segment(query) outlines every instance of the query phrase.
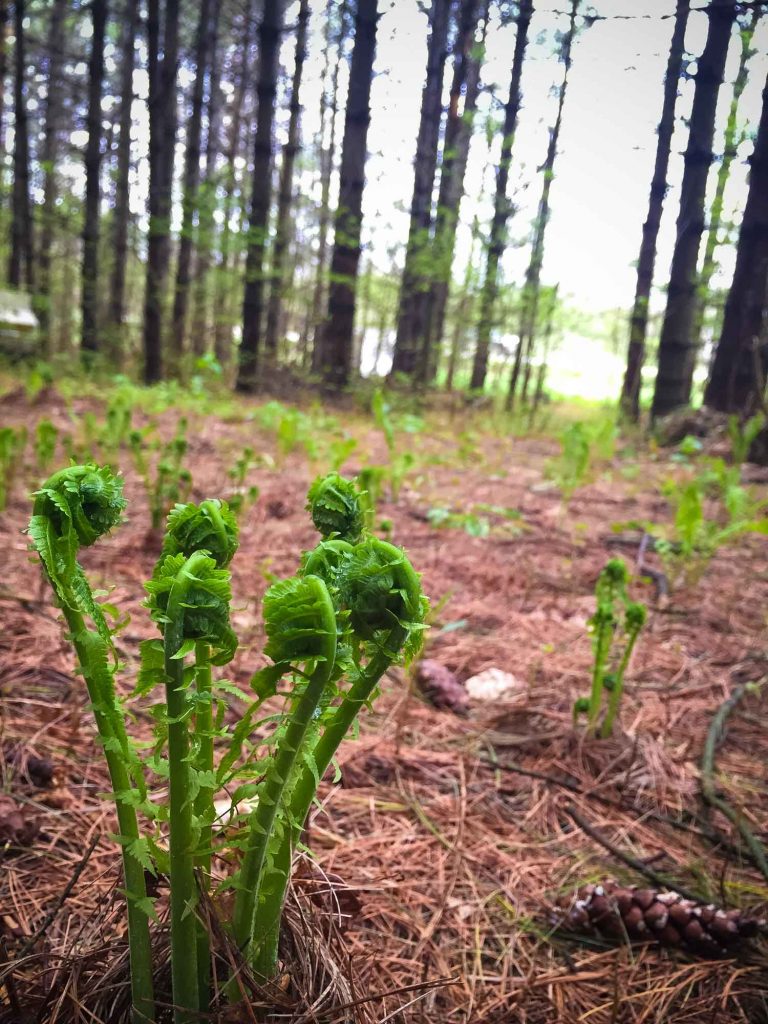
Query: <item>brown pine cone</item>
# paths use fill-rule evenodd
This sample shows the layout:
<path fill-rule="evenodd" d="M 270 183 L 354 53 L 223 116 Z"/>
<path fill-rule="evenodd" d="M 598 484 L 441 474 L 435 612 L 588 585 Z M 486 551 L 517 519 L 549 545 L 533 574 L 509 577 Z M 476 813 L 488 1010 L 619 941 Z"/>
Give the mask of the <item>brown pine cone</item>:
<path fill-rule="evenodd" d="M 680 947 L 704 956 L 715 957 L 731 954 L 743 940 L 753 937 L 768 927 L 767 922 L 741 910 L 725 911 L 714 906 L 697 903 L 671 891 L 662 891 L 623 886 L 612 880 L 600 885 L 591 884 L 581 887 L 573 899 L 560 901 L 567 913 L 561 923 L 566 927 L 595 932 L 607 938 L 624 938 L 633 941 L 656 941 L 666 947 Z"/>

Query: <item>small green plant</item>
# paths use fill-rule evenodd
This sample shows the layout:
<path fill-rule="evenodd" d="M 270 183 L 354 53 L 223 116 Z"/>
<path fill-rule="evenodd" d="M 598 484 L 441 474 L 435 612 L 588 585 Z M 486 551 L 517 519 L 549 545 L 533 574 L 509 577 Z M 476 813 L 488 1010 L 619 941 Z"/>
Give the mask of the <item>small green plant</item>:
<path fill-rule="evenodd" d="M 34 445 L 36 459 L 38 468 L 44 471 L 49 468 L 54 458 L 58 436 L 58 428 L 49 420 L 43 419 L 36 425 Z"/>
<path fill-rule="evenodd" d="M 413 453 L 405 451 L 399 451 L 395 435 L 395 425 L 390 413 L 390 408 L 381 390 L 377 389 L 373 395 L 371 407 L 375 422 L 383 434 L 389 456 L 389 465 L 387 469 L 391 501 L 397 502 L 405 478 L 415 463 Z M 407 422 L 408 432 L 412 433 L 423 427 L 423 421 L 415 416 L 416 423 Z"/>
<path fill-rule="evenodd" d="M 442 507 L 432 507 L 427 514 L 428 520 L 433 527 L 440 528 L 444 527 L 464 530 L 469 535 L 475 537 L 487 537 L 490 532 L 490 524 L 487 516 L 479 516 L 472 512 L 453 512 L 449 509 Z"/>
<path fill-rule="evenodd" d="M 575 491 L 586 481 L 591 462 L 591 451 L 589 435 L 586 428 L 578 422 L 569 426 L 561 435 L 561 453 L 558 459 L 551 461 L 547 468 L 547 475 L 557 484 L 567 504 Z"/>
<path fill-rule="evenodd" d="M 161 446 L 153 469 L 145 451 L 145 434 L 140 431 L 132 431 L 129 436 L 129 443 L 134 465 L 143 483 L 149 504 L 151 525 L 152 530 L 159 530 L 165 517 L 172 506 L 187 499 L 192 488 L 192 477 L 190 471 L 183 464 L 188 446 L 186 435 L 187 427 L 187 418 L 181 417 L 178 422 L 175 435 L 170 441 Z"/>
<path fill-rule="evenodd" d="M 253 447 L 246 446 L 228 471 L 228 475 L 237 488 L 228 498 L 228 504 L 232 512 L 239 517 L 245 513 L 258 499 L 260 492 L 259 488 L 254 485 L 247 486 L 246 481 L 249 473 L 257 461 Z"/>
<path fill-rule="evenodd" d="M 598 734 L 603 738 L 611 737 L 623 694 L 624 677 L 638 636 L 646 620 L 646 610 L 644 605 L 630 601 L 627 593 L 628 571 L 622 559 L 611 559 L 600 573 L 595 591 L 597 609 L 589 622 L 593 651 L 592 685 L 589 697 L 579 698 L 574 705 L 574 719 L 583 714 L 587 714 L 587 730 L 590 735 Z M 608 705 L 601 726 L 599 722 L 605 692 L 608 692 Z"/>
<path fill-rule="evenodd" d="M 27 437 L 26 428 L 22 426 L 16 429 L 9 427 L 0 428 L 0 511 L 5 511 L 20 464 L 26 447 Z"/>
<path fill-rule="evenodd" d="M 736 466 L 740 466 L 747 461 L 752 444 L 765 426 L 766 418 L 763 413 L 758 413 L 744 422 L 736 415 L 731 415 L 728 420 L 728 434 L 731 445 L 732 460 Z"/>
<path fill-rule="evenodd" d="M 62 609 L 89 692 L 112 781 L 125 873 L 134 1024 L 155 1019 L 149 923 L 154 907 L 146 892 L 145 871 L 169 874 L 172 996 L 174 1024 L 188 1024 L 210 1015 L 211 955 L 208 930 L 198 910 L 200 888 L 210 887 L 212 856 L 235 865 L 227 885 L 235 890 L 231 936 L 258 978 L 271 979 L 277 969 L 281 917 L 293 856 L 319 783 L 361 709 L 372 701 L 382 676 L 393 663 L 411 658 L 420 647 L 428 607 L 417 576 L 402 550 L 365 532 L 365 512 L 356 485 L 334 473 L 314 481 L 306 506 L 323 539 L 302 560 L 296 576 L 274 582 L 263 599 L 269 664 L 252 677 L 255 701 L 230 683 L 214 679 L 213 669 L 230 661 L 238 644 L 230 622 L 230 562 L 237 548 L 237 523 L 227 504 L 214 499 L 176 507 L 170 512 L 163 548 L 147 590 L 147 603 L 162 639 L 143 642 L 137 697 L 162 686 L 166 701 L 152 706 L 156 724 L 153 750 L 139 759 L 127 735 L 122 703 L 116 698 L 114 637 L 76 559 L 80 544 L 91 544 L 117 524 L 125 507 L 120 483 L 107 468 L 80 465 L 53 475 L 37 495 L 29 532 Z M 215 795 L 221 789 L 231 796 L 236 834 L 215 832 Z M 256 719 L 265 700 L 276 697 L 282 684 L 285 711 Z M 231 694 L 246 703 L 242 718 L 231 728 L 225 713 Z M 161 778 L 161 792 L 148 794 L 145 771 Z M 225 991 L 232 1002 L 242 997 L 234 974 Z M 255 796 L 255 809 L 238 812 L 238 800 Z M 137 811 L 148 821 L 146 835 L 139 831 Z M 213 758 L 216 739 L 222 751 L 218 766 Z"/>

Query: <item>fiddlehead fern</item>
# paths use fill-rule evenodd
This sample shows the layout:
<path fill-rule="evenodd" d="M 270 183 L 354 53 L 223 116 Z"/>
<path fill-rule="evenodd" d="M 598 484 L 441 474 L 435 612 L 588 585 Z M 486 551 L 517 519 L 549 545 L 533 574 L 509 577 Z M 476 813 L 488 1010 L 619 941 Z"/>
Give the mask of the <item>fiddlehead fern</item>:
<path fill-rule="evenodd" d="M 133 789 L 135 785 L 140 800 L 146 796 L 142 772 L 128 742 L 122 713 L 115 691 L 113 673 L 116 660 L 111 633 L 76 556 L 80 547 L 92 544 L 119 523 L 126 504 L 122 494 L 122 482 L 107 469 L 88 465 L 70 467 L 51 476 L 36 494 L 28 532 L 65 617 L 94 712 L 109 771 L 120 832 L 127 904 L 133 1011 L 134 1024 L 154 1019 L 152 961 L 147 912 L 148 902 Z"/>
<path fill-rule="evenodd" d="M 308 493 L 307 509 L 310 513 L 313 523 L 324 539 L 335 538 L 352 543 L 357 543 L 363 531 L 365 522 L 365 513 L 360 492 L 355 482 L 347 479 L 336 473 L 332 473 L 315 480 Z"/>
<path fill-rule="evenodd" d="M 277 947 L 277 934 L 261 925 L 263 916 L 278 927 L 282 895 L 263 892 L 263 878 L 267 865 L 267 851 L 278 813 L 284 820 L 286 794 L 306 736 L 326 688 L 334 678 L 337 650 L 337 632 L 336 611 L 325 583 L 317 576 L 308 575 L 285 580 L 272 586 L 264 598 L 265 625 L 268 637 L 266 652 L 277 665 L 304 666 L 304 671 L 296 674 L 297 681 L 285 729 L 278 741 L 271 765 L 259 788 L 257 806 L 249 818 L 245 851 L 238 879 L 233 925 L 236 939 L 260 971 L 265 955 L 269 961 Z M 276 912 L 266 899 L 278 899 Z M 287 835 L 291 829 L 284 824 L 283 829 Z"/>

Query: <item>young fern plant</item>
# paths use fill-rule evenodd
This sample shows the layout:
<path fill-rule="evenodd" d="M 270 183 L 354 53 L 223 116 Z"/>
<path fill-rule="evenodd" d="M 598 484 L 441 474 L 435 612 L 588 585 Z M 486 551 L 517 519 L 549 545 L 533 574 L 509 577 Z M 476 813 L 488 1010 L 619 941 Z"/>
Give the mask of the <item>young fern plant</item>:
<path fill-rule="evenodd" d="M 115 692 L 114 675 L 117 659 L 112 634 L 77 558 L 80 547 L 90 546 L 119 523 L 126 504 L 122 495 L 122 483 L 107 469 L 90 465 L 70 467 L 51 476 L 36 494 L 28 532 L 65 619 L 87 689 L 108 768 L 119 829 L 127 907 L 132 996 L 132 1021 L 141 1024 L 154 1020 L 152 961 L 148 917 L 152 912 L 145 881 L 146 856 L 139 830 L 136 805 L 147 798 L 141 768 L 128 740 L 121 705 Z"/>
<path fill-rule="evenodd" d="M 210 882 L 214 788 L 212 689 L 211 666 L 229 663 L 238 645 L 230 624 L 229 609 L 231 598 L 229 564 L 238 546 L 236 520 L 225 504 L 215 499 L 196 505 L 177 505 L 169 515 L 164 545 L 152 579 L 146 584 L 151 615 L 162 631 L 163 678 L 165 683 L 169 781 L 169 851 L 171 886 L 171 971 L 176 1024 L 191 1024 L 208 1011 L 210 958 L 208 932 L 194 912 L 198 901 L 196 869 L 206 887 Z M 184 664 L 189 655 L 194 653 L 194 665 Z"/>
<path fill-rule="evenodd" d="M 589 623 L 593 648 L 592 686 L 589 697 L 579 698 L 574 705 L 574 719 L 585 713 L 587 717 L 587 730 L 590 735 L 599 734 L 601 738 L 610 737 L 619 711 L 623 690 L 624 678 L 636 641 L 646 621 L 646 610 L 643 605 L 630 600 L 627 593 L 628 574 L 626 565 L 622 559 L 611 559 L 600 573 L 595 590 L 597 608 Z M 606 691 L 608 695 L 606 713 L 600 725 L 600 718 Z"/>
<path fill-rule="evenodd" d="M 277 677 L 290 671 L 296 680 L 285 725 L 277 739 L 273 761 L 258 791 L 258 804 L 248 824 L 243 863 L 237 882 L 234 924 L 235 936 L 259 976 L 270 979 L 276 971 L 282 910 L 289 881 L 292 857 L 318 786 L 340 744 L 388 668 L 402 658 L 411 657 L 420 646 L 427 608 L 420 582 L 403 551 L 364 533 L 365 508 L 353 483 L 333 474 L 315 482 L 309 492 L 308 511 L 324 539 L 304 560 L 298 577 L 274 586 L 265 599 L 265 619 L 270 642 L 266 650 L 276 664 L 268 671 Z"/>

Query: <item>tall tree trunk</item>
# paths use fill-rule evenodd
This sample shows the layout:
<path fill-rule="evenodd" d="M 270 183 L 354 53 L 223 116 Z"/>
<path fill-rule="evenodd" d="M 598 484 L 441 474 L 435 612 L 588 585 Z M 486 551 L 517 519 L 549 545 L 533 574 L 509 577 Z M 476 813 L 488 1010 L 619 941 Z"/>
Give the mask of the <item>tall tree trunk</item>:
<path fill-rule="evenodd" d="M 480 83 L 480 76 L 490 0 L 463 0 L 454 53 L 454 70 L 445 135 L 433 250 L 433 270 L 427 302 L 426 322 L 421 357 L 420 371 L 424 383 L 431 383 L 436 375 L 450 285 L 453 257 L 461 203 L 464 193 L 464 180 Z M 476 28 L 481 20 L 483 27 L 479 53 L 475 41 Z"/>
<path fill-rule="evenodd" d="M 62 69 L 64 58 L 65 24 L 69 0 L 55 0 L 51 10 L 47 43 L 48 65 L 43 136 L 40 158 L 43 170 L 43 202 L 37 259 L 37 273 L 35 305 L 46 353 L 50 356 L 53 350 L 50 327 L 51 311 L 51 263 L 55 232 L 57 187 L 58 141 L 61 130 L 62 100 Z"/>
<path fill-rule="evenodd" d="M 417 373 L 425 323 L 425 297 L 429 284 L 424 264 L 430 243 L 430 231 L 432 220 L 432 197 L 437 163 L 442 109 L 442 88 L 451 5 L 450 0 L 432 0 L 430 16 L 430 34 L 428 46 L 426 80 L 423 91 L 414 170 L 414 184 L 410 215 L 409 233 L 399 301 L 398 324 L 392 371 L 412 378 Z"/>
<path fill-rule="evenodd" d="M 221 122 L 222 95 L 220 84 L 219 24 L 221 9 L 221 0 L 213 0 L 213 9 L 211 17 L 210 65 L 208 78 L 207 129 L 204 183 L 200 190 L 199 201 L 192 336 L 192 352 L 198 357 L 203 356 L 208 348 L 208 312 L 209 282 L 215 222 L 217 175 L 216 161 L 219 153 Z"/>
<path fill-rule="evenodd" d="M 370 119 L 370 94 L 376 43 L 377 20 L 377 0 L 358 0 L 355 21 L 355 38 L 352 56 L 342 147 L 338 206 L 335 218 L 335 231 L 328 304 L 328 319 L 323 333 L 320 367 L 325 381 L 334 389 L 340 389 L 348 383 L 351 372 L 357 277 L 361 248 L 362 201 L 367 153 L 367 136 Z"/>
<path fill-rule="evenodd" d="M 329 64 L 332 59 L 331 24 L 330 11 L 326 21 L 325 40 L 325 53 L 326 57 L 320 101 L 319 155 L 320 159 L 321 197 L 318 221 L 318 249 L 316 259 L 316 273 L 313 291 L 311 313 L 312 343 L 312 369 L 319 373 L 324 325 L 323 311 L 325 294 L 329 227 L 331 222 L 330 193 L 336 150 L 336 127 L 338 111 L 339 73 L 346 33 L 347 0 L 342 0 L 338 5 L 338 31 L 335 43 L 336 57 L 331 74 L 330 99 L 326 91 L 325 86 Z M 328 148 L 324 147 L 326 117 L 329 122 L 329 137 Z"/>
<path fill-rule="evenodd" d="M 699 349 L 710 295 L 711 282 L 718 265 L 714 255 L 720 242 L 725 192 L 732 165 L 742 138 L 738 129 L 738 109 L 740 100 L 748 80 L 748 62 L 754 52 L 751 47 L 755 29 L 761 13 L 760 8 L 753 8 L 749 22 L 741 30 L 741 50 L 723 142 L 723 155 L 717 173 L 715 194 L 711 205 L 702 266 L 699 276 L 693 338 L 695 346 Z"/>
<path fill-rule="evenodd" d="M 270 207 L 273 141 L 272 136 L 277 86 L 279 41 L 282 24 L 282 0 L 264 0 L 263 16 L 259 29 L 259 72 L 256 91 L 258 104 L 254 149 L 252 195 L 248 231 L 243 309 L 243 328 L 236 389 L 243 392 L 255 391 L 258 381 L 264 300 L 264 267 Z"/>
<path fill-rule="evenodd" d="M 533 425 L 534 418 L 543 398 L 544 388 L 548 367 L 549 357 L 551 353 L 555 314 L 557 308 L 559 285 L 554 285 L 546 313 L 543 351 L 537 374 L 534 396 L 530 411 L 529 426 Z M 530 366 L 526 369 L 531 371 Z"/>
<path fill-rule="evenodd" d="M 475 214 L 472 225 L 470 250 L 466 266 L 461 294 L 454 316 L 454 326 L 448 359 L 445 388 L 450 393 L 454 388 L 455 378 L 462 345 L 468 328 L 473 301 L 472 286 L 473 282 L 476 250 L 480 239 L 480 227 L 478 215 Z"/>
<path fill-rule="evenodd" d="M 530 22 L 533 14 L 533 3 L 529 0 L 521 0 L 517 21 L 517 28 L 509 94 L 505 109 L 500 160 L 496 174 L 496 185 L 493 216 L 488 247 L 485 278 L 481 295 L 477 338 L 470 385 L 472 389 L 482 390 L 485 384 L 491 336 L 498 290 L 499 265 L 507 243 L 507 224 L 511 211 L 511 203 L 507 195 L 509 175 L 514 140 L 522 98 L 521 89 L 521 78 Z"/>
<path fill-rule="evenodd" d="M 765 383 L 766 358 L 765 347 L 768 341 L 764 333 L 768 322 L 768 78 L 762 94 L 762 111 L 752 157 L 748 192 L 739 237 L 734 275 L 726 304 L 723 326 L 705 396 L 705 404 L 715 409 L 747 415 L 761 405 Z"/>
<path fill-rule="evenodd" d="M 180 364 L 185 348 L 187 325 L 187 316 L 194 237 L 194 219 L 198 208 L 203 104 L 211 27 L 210 23 L 211 0 L 201 0 L 195 41 L 195 78 L 192 94 L 192 102 L 186 137 L 185 161 L 182 202 L 182 221 L 177 263 L 175 291 L 172 318 L 170 357 L 177 368 Z"/>
<path fill-rule="evenodd" d="M 144 317 L 144 379 L 147 384 L 159 381 L 162 375 L 162 348 L 163 316 L 170 257 L 170 225 L 175 147 L 177 123 L 176 90 L 178 53 L 179 0 L 166 0 L 162 31 L 162 57 L 161 61 L 161 21 L 160 0 L 148 0 L 147 16 L 149 100 L 149 218 Z"/>
<path fill-rule="evenodd" d="M 675 122 L 675 111 L 684 52 L 684 40 L 690 8 L 690 0 L 677 0 L 675 19 L 665 78 L 662 111 L 657 130 L 657 144 L 647 217 L 642 230 L 642 238 L 637 268 L 637 282 L 630 322 L 630 333 L 626 367 L 621 396 L 621 411 L 627 419 L 637 422 L 640 412 L 640 398 L 649 312 L 649 304 L 655 265 L 657 241 L 667 189 L 667 175 Z"/>
<path fill-rule="evenodd" d="M 98 313 L 98 287 L 100 198 L 101 194 L 100 186 L 102 123 L 101 106 L 104 71 L 104 54 L 106 25 L 108 13 L 107 0 L 91 0 L 92 23 L 93 27 L 89 65 L 89 79 L 87 125 L 88 137 L 85 154 L 85 211 L 83 236 L 82 285 L 82 322 L 81 349 L 84 355 L 99 352 Z"/>
<path fill-rule="evenodd" d="M 289 239 L 291 208 L 293 196 L 293 170 L 300 143 L 300 115 L 301 111 L 300 94 L 302 75 L 306 54 L 307 31 L 310 11 L 308 0 L 301 0 L 298 17 L 294 71 L 291 88 L 290 111 L 287 141 L 283 149 L 279 183 L 278 207 L 272 255 L 271 286 L 267 315 L 265 346 L 268 359 L 274 362 L 277 358 L 279 328 L 282 308 L 282 297 L 285 284 L 285 257 Z"/>
<path fill-rule="evenodd" d="M 20 288 L 24 285 L 31 291 L 34 287 L 33 231 L 30 192 L 28 124 L 26 104 L 26 66 L 24 20 L 25 14 L 25 0 L 15 0 L 14 142 L 13 169 L 13 192 L 11 238 L 8 278 L 11 287 Z"/>
<path fill-rule="evenodd" d="M 568 82 L 572 59 L 572 49 L 576 27 L 575 22 L 581 0 L 571 0 L 569 27 L 563 38 L 560 57 L 564 65 L 563 79 L 559 90 L 556 120 L 550 131 L 549 143 L 543 169 L 542 191 L 538 207 L 530 259 L 526 272 L 522 296 L 519 341 L 507 396 L 507 409 L 513 409 L 522 358 L 527 366 L 532 356 L 535 339 L 539 299 L 541 270 L 543 265 L 545 236 L 550 214 L 550 195 Z M 526 372 L 525 381 L 530 380 L 530 373 Z M 527 385 L 522 396 L 526 399 Z"/>
<path fill-rule="evenodd" d="M 658 369 L 652 406 L 652 417 L 657 418 L 689 404 L 697 350 L 693 336 L 697 288 L 697 264 L 700 244 L 705 222 L 705 204 L 707 180 L 713 157 L 712 151 L 718 93 L 723 80 L 726 59 L 737 9 L 732 0 L 712 0 L 707 9 L 709 26 L 706 44 L 698 63 L 681 192 L 676 240 L 671 267 L 665 316 L 660 338 Z"/>
<path fill-rule="evenodd" d="M 240 62 L 235 87 L 225 161 L 223 215 L 219 260 L 214 300 L 215 352 L 217 360 L 225 367 L 230 364 L 232 352 L 232 309 L 229 282 L 232 234 L 230 223 L 233 214 L 234 198 L 237 187 L 237 173 L 236 162 L 240 151 L 244 103 L 249 80 L 250 52 L 254 20 L 252 0 L 248 0 L 244 15 Z"/>
<path fill-rule="evenodd" d="M 4 166 L 5 150 L 5 82 L 8 69 L 8 49 L 7 45 L 8 31 L 10 0 L 0 0 L 0 167 Z M 3 183 L 1 175 L 0 177 L 0 187 Z"/>
<path fill-rule="evenodd" d="M 130 217 L 131 133 L 136 40 L 139 18 L 139 5 L 133 0 L 125 0 L 123 30 L 121 45 L 120 91 L 121 99 L 115 185 L 115 204 L 112 229 L 112 267 L 108 308 L 108 322 L 113 361 L 118 365 L 122 363 L 125 340 L 123 329 L 125 317 L 126 272 L 128 256 L 128 240 Z"/>

